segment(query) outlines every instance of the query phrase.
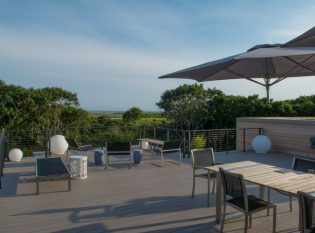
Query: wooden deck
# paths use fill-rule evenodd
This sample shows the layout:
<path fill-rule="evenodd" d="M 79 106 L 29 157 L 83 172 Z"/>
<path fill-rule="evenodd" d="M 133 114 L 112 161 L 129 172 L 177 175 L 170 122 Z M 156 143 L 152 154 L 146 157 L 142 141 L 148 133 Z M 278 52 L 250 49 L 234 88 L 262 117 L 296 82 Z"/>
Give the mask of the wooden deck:
<path fill-rule="evenodd" d="M 180 166 L 171 163 L 162 168 L 152 165 L 150 159 L 155 157 L 147 155 L 143 163 L 128 170 L 126 163 L 113 163 L 110 169 L 104 171 L 103 167 L 98 167 L 90 163 L 88 169 L 88 178 L 84 180 L 73 180 L 71 193 L 67 191 L 67 181 L 59 181 L 40 183 L 40 195 L 36 195 L 34 178 L 35 172 L 34 158 L 27 158 L 17 163 L 7 163 L 4 171 L 3 188 L 0 192 L 0 233 L 13 232 L 41 232 L 67 233 L 74 232 L 149 232 L 153 233 L 162 232 L 219 232 L 219 226 L 215 222 L 215 195 L 211 195 L 211 207 L 207 208 L 206 197 L 206 181 L 197 179 L 195 199 L 191 199 L 192 181 L 192 171 L 189 159 L 184 159 L 184 164 Z M 288 198 L 274 191 L 271 200 L 278 204 L 277 225 L 277 232 L 297 232 L 298 218 L 298 207 L 295 198 L 293 204 L 294 212 L 289 212 Z M 217 162 L 231 162 L 249 160 L 290 168 L 294 156 L 282 154 L 257 155 L 251 152 L 241 153 L 234 153 L 227 154 L 216 154 Z M 272 232 L 272 216 L 266 217 L 264 212 L 253 216 L 253 225 L 249 232 Z M 228 221 L 225 226 L 225 232 L 243 232 L 244 217 L 240 216 Z M 258 195 L 258 187 L 254 185 L 248 185 L 249 192 Z M 228 212 L 233 210 L 228 208 Z"/>

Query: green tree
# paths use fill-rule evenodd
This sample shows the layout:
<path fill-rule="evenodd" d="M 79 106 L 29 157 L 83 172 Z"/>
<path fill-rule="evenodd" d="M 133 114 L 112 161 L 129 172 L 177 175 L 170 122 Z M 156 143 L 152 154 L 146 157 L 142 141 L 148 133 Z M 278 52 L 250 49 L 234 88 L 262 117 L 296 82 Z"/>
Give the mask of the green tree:
<path fill-rule="evenodd" d="M 135 121 L 143 117 L 144 115 L 143 111 L 139 108 L 137 107 L 133 107 L 131 108 L 123 114 L 123 120 L 127 122 L 131 121 Z"/>
<path fill-rule="evenodd" d="M 157 104 L 157 106 L 164 110 L 165 115 L 173 122 L 173 126 L 177 129 L 186 129 L 194 130 L 202 128 L 209 120 L 211 116 L 216 110 L 217 101 L 217 97 L 223 94 L 221 91 L 214 89 L 209 89 L 205 90 L 202 85 L 197 84 L 189 85 L 185 84 L 175 89 L 166 91 L 162 94 L 161 99 Z"/>
<path fill-rule="evenodd" d="M 69 127 L 79 127 L 90 122 L 88 113 L 84 110 L 79 108 L 79 102 L 76 94 L 57 87 L 36 89 L 32 88 L 25 88 L 18 86 L 5 84 L 1 79 L 0 82 L 0 123 L 2 128 L 11 129 L 30 129 L 35 130 L 47 128 L 51 128 L 55 132 L 63 130 Z"/>

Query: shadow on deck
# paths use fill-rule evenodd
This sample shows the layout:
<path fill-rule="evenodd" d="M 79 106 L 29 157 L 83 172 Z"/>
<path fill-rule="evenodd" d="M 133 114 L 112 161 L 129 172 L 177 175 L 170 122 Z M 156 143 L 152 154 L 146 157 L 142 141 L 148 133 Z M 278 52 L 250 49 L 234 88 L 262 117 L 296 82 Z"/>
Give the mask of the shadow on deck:
<path fill-rule="evenodd" d="M 112 164 L 110 169 L 105 171 L 103 166 L 95 166 L 90 161 L 88 169 L 88 178 L 84 180 L 72 180 L 72 192 L 67 192 L 67 183 L 63 181 L 45 182 L 40 185 L 41 195 L 35 195 L 34 170 L 34 158 L 25 158 L 22 162 L 6 164 L 3 181 L 3 188 L 0 192 L 0 229 L 1 233 L 12 232 L 52 232 L 56 233 L 85 232 L 211 232 L 218 232 L 219 226 L 215 222 L 215 195 L 211 195 L 211 208 L 206 207 L 206 181 L 197 179 L 195 199 L 191 199 L 192 175 L 191 162 L 189 158 L 184 158 L 183 164 L 179 166 L 171 163 L 162 168 L 152 165 L 151 160 L 156 156 L 146 155 L 143 163 L 129 170 L 124 162 L 119 160 Z M 229 163 L 238 161 L 249 160 L 290 168 L 293 159 L 292 155 L 270 153 L 266 155 L 259 155 L 249 152 L 245 153 L 231 152 L 230 154 L 216 153 L 217 162 Z M 288 198 L 276 192 L 272 192 L 272 201 L 278 203 L 277 232 L 297 232 L 298 212 L 297 200 L 294 201 L 294 211 L 289 213 Z M 271 232 L 272 218 L 262 213 L 253 216 L 253 226 L 248 232 Z M 226 225 L 225 232 L 243 232 L 243 217 L 241 216 L 229 221 Z M 258 195 L 258 187 L 254 185 L 248 185 L 249 193 Z"/>

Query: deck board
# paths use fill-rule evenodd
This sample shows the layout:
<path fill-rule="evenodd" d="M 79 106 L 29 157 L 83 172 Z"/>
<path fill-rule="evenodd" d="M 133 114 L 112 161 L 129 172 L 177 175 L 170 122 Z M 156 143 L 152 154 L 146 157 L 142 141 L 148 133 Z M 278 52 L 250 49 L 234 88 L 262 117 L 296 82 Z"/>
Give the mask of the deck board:
<path fill-rule="evenodd" d="M 33 158 L 26 158 L 18 163 L 7 163 L 4 171 L 3 188 L 0 192 L 0 233 L 15 232 L 52 232 L 56 233 L 89 232 L 154 232 L 219 232 L 219 226 L 215 222 L 215 195 L 211 195 L 211 208 L 207 207 L 206 195 L 207 189 L 205 180 L 197 178 L 195 198 L 191 200 L 192 178 L 191 160 L 186 158 L 181 166 L 173 164 L 167 164 L 162 168 L 151 165 L 151 159 L 157 157 L 150 155 L 145 155 L 145 161 L 129 170 L 124 162 L 113 162 L 108 171 L 89 163 L 88 172 L 88 178 L 84 180 L 72 180 L 72 192 L 67 192 L 67 181 L 42 182 L 40 186 L 40 195 L 36 195 L 35 184 L 33 180 L 35 176 L 35 164 Z M 216 154 L 216 161 L 225 163 L 249 160 L 287 168 L 291 167 L 293 156 L 282 154 L 257 155 L 250 152 L 238 153 Z M 277 192 L 273 191 L 271 201 L 276 202 L 278 206 L 277 225 L 277 232 L 297 232 L 297 226 L 298 208 L 296 198 L 293 202 L 294 211 L 290 214 L 289 210 L 288 197 L 282 195 Z M 272 218 L 261 213 L 253 216 L 253 226 L 248 232 L 271 232 Z M 243 232 L 244 218 L 241 216 L 227 222 L 225 226 L 225 232 Z M 254 185 L 248 185 L 248 192 L 258 195 L 258 187 Z M 228 208 L 228 212 L 233 210 Z"/>

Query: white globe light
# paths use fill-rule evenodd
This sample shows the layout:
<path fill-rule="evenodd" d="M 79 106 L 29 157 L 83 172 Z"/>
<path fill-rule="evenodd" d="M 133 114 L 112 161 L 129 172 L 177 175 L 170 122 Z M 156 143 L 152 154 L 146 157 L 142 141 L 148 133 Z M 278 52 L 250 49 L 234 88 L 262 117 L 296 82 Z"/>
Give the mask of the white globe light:
<path fill-rule="evenodd" d="M 54 136 L 50 138 L 50 150 L 52 154 L 63 154 L 67 151 L 68 147 L 68 144 L 64 136 L 60 135 L 54 135 Z"/>
<path fill-rule="evenodd" d="M 15 162 L 17 162 L 21 160 L 23 156 L 23 152 L 19 149 L 15 148 L 11 150 L 10 149 L 9 156 L 9 160 Z"/>
<path fill-rule="evenodd" d="M 269 138 L 267 136 L 263 135 L 257 135 L 252 141 L 252 147 L 256 153 L 263 154 L 268 153 L 271 148 L 271 142 Z"/>

